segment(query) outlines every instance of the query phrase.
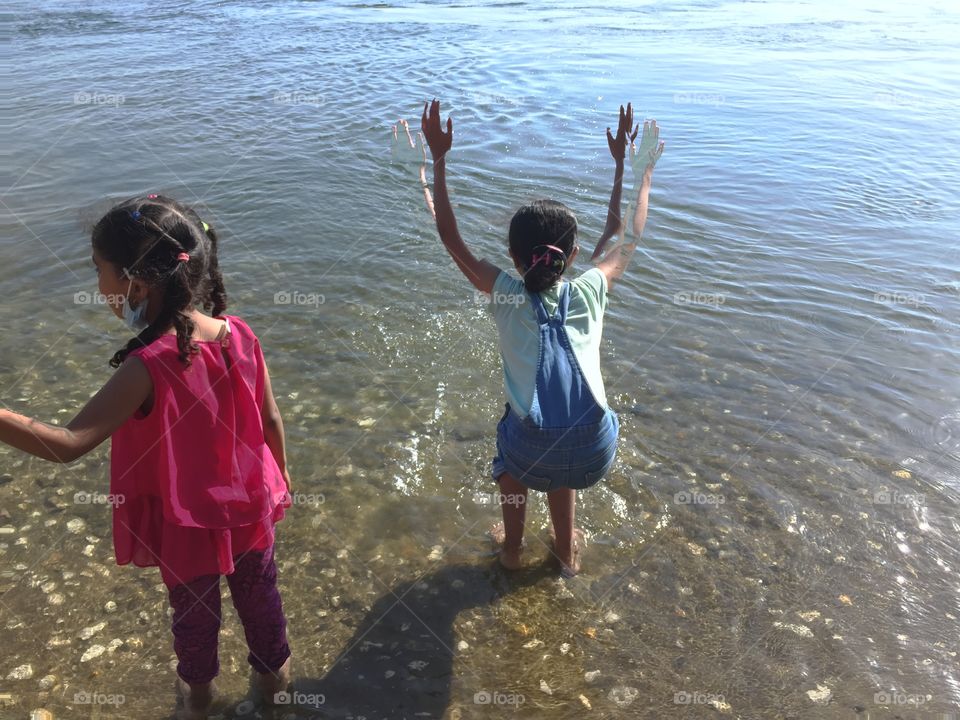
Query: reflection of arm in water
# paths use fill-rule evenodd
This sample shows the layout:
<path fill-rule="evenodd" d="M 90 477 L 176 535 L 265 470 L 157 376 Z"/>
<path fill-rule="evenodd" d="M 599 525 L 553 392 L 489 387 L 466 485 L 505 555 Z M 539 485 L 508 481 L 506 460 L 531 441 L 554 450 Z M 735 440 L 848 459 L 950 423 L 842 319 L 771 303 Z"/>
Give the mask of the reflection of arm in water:
<path fill-rule="evenodd" d="M 425 103 L 421 122 L 423 135 L 430 149 L 434 164 L 434 181 L 435 213 L 436 224 L 441 240 L 458 267 L 477 289 L 490 294 L 500 269 L 486 260 L 476 258 L 463 240 L 459 233 L 453 209 L 447 192 L 445 173 L 445 157 L 452 145 L 453 132 L 452 119 L 448 117 L 446 133 L 441 127 L 440 112 L 440 103 L 435 99 L 429 106 Z"/>
<path fill-rule="evenodd" d="M 621 224 L 620 209 L 625 156 L 628 135 L 632 142 L 638 133 L 636 128 L 631 132 L 633 125 L 633 114 L 632 105 L 628 103 L 626 110 L 620 105 L 619 123 L 616 138 L 611 134 L 609 126 L 606 130 L 608 145 L 612 156 L 615 162 L 615 172 L 613 186 L 609 203 L 606 224 L 603 232 L 597 243 L 592 259 L 598 258 L 602 253 L 607 241 L 617 233 Z"/>
<path fill-rule="evenodd" d="M 405 119 L 401 119 L 392 129 L 393 133 L 392 158 L 402 162 L 417 162 L 419 166 L 419 176 L 424 195 L 425 202 L 434 220 L 436 220 L 433 198 L 426 177 L 426 148 L 423 133 L 418 131 L 416 144 L 410 134 L 409 125 Z M 406 137 L 406 143 L 403 142 L 403 138 L 399 135 L 398 127 L 403 127 Z"/>
<path fill-rule="evenodd" d="M 637 196 L 635 201 L 631 200 L 618 232 L 619 237 L 617 245 L 612 248 L 595 264 L 605 274 L 609 288 L 615 280 L 622 276 L 641 238 L 647 217 L 649 196 L 654 168 L 663 151 L 664 143 L 659 141 L 659 130 L 654 119 L 644 123 L 643 135 L 639 149 L 631 143 L 631 163 L 637 183 Z M 629 243 L 624 242 L 628 223 L 632 223 L 632 237 Z"/>

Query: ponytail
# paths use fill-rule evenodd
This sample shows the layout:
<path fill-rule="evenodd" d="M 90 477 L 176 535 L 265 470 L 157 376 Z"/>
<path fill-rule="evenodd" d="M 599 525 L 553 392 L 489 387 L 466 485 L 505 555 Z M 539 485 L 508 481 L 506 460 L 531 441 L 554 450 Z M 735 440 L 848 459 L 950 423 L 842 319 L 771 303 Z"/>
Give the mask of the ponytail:
<path fill-rule="evenodd" d="M 227 296 L 218 262 L 218 245 L 219 239 L 215 230 L 207 224 L 203 223 L 204 232 L 210 243 L 210 249 L 208 263 L 209 292 L 204 302 L 204 309 L 214 316 L 219 316 L 227 309 Z"/>

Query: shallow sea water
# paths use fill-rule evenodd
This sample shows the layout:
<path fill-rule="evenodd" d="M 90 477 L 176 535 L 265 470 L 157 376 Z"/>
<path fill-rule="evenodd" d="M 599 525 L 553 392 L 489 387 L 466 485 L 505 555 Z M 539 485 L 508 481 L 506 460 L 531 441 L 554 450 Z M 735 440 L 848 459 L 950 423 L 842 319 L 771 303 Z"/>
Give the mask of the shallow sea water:
<path fill-rule="evenodd" d="M 221 259 L 232 304 L 261 337 L 285 421 L 297 503 L 278 530 L 280 577 L 296 665 L 295 703 L 267 713 L 248 703 L 243 633 L 225 601 L 219 717 L 367 718 L 939 718 L 958 711 L 960 449 L 958 180 L 957 13 L 947 4 L 757 2 L 372 4 L 277 2 L 35 3 L 10 14 L 12 118 L 2 187 L 0 401 L 48 421 L 65 422 L 108 377 L 107 359 L 127 336 L 105 308 L 90 303 L 89 227 L 113 200 L 161 191 L 193 204 L 224 236 Z M 578 212 L 584 249 L 590 251 L 602 227 L 612 170 L 603 134 L 621 102 L 634 101 L 639 117 L 657 117 L 668 146 L 656 172 L 644 246 L 610 300 L 602 352 L 608 399 L 621 418 L 621 452 L 609 479 L 579 497 L 579 523 L 590 537 L 581 577 L 562 582 L 547 564 L 546 503 L 531 501 L 528 570 L 512 575 L 498 570 L 485 532 L 498 516 L 487 471 L 503 399 L 494 323 L 444 252 L 422 203 L 415 169 L 390 163 L 390 125 L 436 95 L 456 122 L 448 175 L 461 230 L 477 251 L 506 266 L 506 224 L 517 205 L 541 195 L 563 200 Z M 53 466 L 0 447 L 0 716 L 14 718 L 45 707 L 57 718 L 168 718 L 174 707 L 168 605 L 158 572 L 113 564 L 109 505 L 77 502 L 77 493 L 107 492 L 107 447 L 69 466 Z"/>

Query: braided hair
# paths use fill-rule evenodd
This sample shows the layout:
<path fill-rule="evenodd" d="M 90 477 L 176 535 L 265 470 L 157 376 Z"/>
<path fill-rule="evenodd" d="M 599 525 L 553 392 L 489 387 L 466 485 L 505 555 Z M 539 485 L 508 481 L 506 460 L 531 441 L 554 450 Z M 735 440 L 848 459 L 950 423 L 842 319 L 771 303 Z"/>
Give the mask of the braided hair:
<path fill-rule="evenodd" d="M 186 366 L 190 365 L 192 355 L 200 350 L 192 340 L 194 325 L 188 314 L 192 308 L 200 308 L 214 316 L 221 315 L 227 306 L 227 298 L 217 259 L 218 239 L 216 232 L 204 223 L 193 209 L 165 196 L 149 195 L 129 199 L 116 205 L 99 220 L 92 231 L 92 245 L 101 257 L 112 263 L 127 277 L 140 279 L 151 287 L 160 287 L 162 300 L 160 310 L 153 322 L 114 354 L 110 362 L 111 367 L 118 368 L 130 352 L 150 344 L 174 326 L 176 332 L 180 359 Z"/>
<path fill-rule="evenodd" d="M 537 200 L 520 208 L 511 219 L 508 236 L 509 248 L 522 270 L 525 287 L 531 293 L 543 292 L 557 283 L 567 267 L 567 261 L 576 245 L 577 231 L 577 220 L 573 212 L 561 202 L 550 200 Z"/>

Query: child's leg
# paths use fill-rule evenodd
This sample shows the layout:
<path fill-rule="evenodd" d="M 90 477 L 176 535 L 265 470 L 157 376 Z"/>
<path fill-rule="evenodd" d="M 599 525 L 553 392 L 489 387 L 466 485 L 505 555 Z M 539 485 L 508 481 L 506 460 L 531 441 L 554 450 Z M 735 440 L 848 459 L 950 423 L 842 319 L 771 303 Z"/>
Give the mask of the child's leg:
<path fill-rule="evenodd" d="M 219 672 L 218 653 L 218 637 L 221 621 L 220 575 L 204 575 L 184 584 L 169 588 L 169 599 L 174 612 L 172 622 L 175 652 L 178 659 L 177 673 L 179 678 L 178 687 L 184 699 L 184 718 L 205 718 L 212 702 L 214 693 L 212 680 Z"/>
<path fill-rule="evenodd" d="M 500 556 L 500 562 L 509 569 L 516 569 L 522 566 L 520 558 L 522 550 L 526 505 L 528 489 L 516 480 L 508 473 L 503 473 L 498 480 L 501 489 L 500 498 L 500 505 L 503 517 L 504 531 Z"/>
<path fill-rule="evenodd" d="M 286 689 L 290 681 L 290 652 L 285 631 L 286 623 L 279 592 L 276 584 L 277 574 L 272 546 L 264 551 L 255 551 L 236 559 L 234 573 L 227 576 L 233 603 L 242 622 L 249 651 L 248 661 L 258 675 L 258 684 L 268 702 L 272 702 L 274 694 Z"/>
<path fill-rule="evenodd" d="M 548 492 L 548 503 L 554 531 L 554 545 L 553 552 L 558 560 L 565 575 L 575 575 L 580 571 L 579 552 L 579 538 L 574 528 L 575 513 L 576 491 L 568 488 L 561 488 Z"/>

